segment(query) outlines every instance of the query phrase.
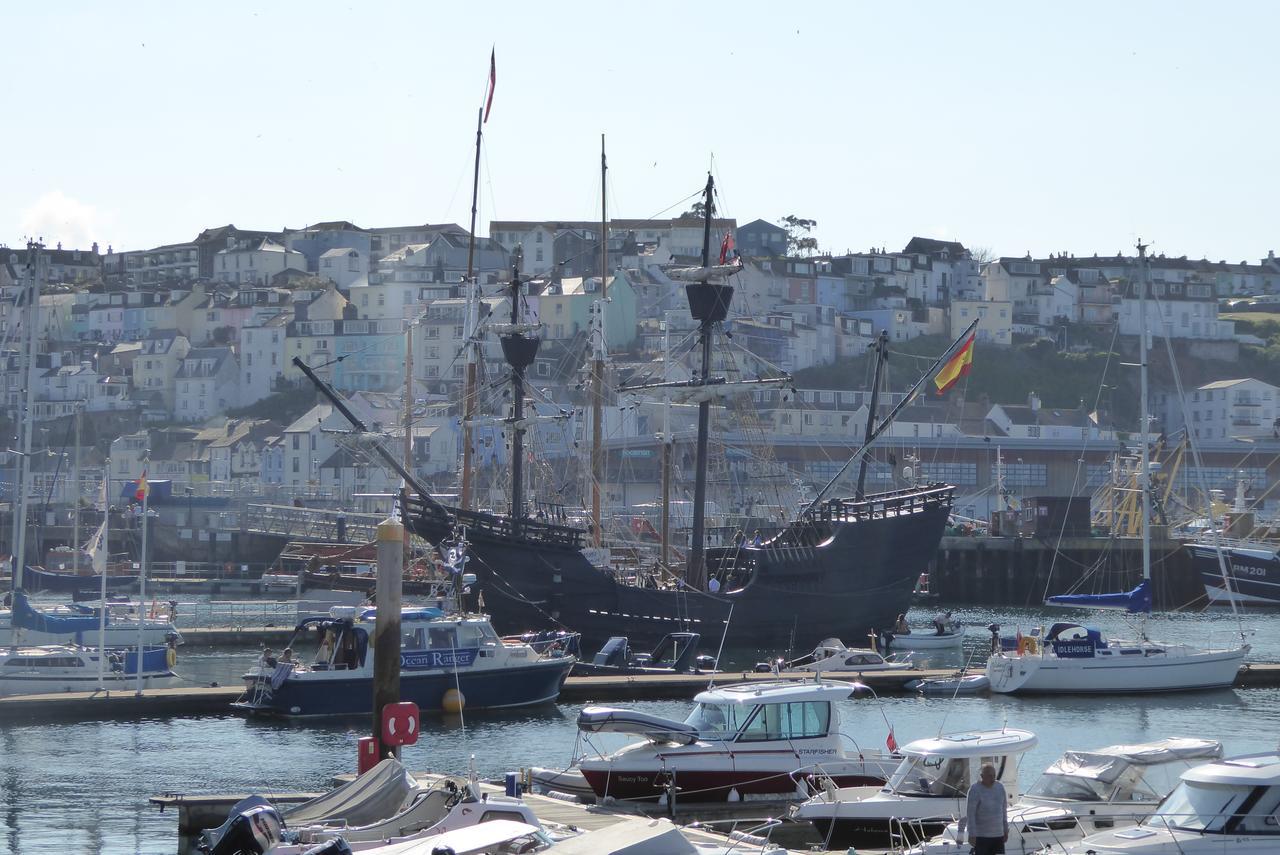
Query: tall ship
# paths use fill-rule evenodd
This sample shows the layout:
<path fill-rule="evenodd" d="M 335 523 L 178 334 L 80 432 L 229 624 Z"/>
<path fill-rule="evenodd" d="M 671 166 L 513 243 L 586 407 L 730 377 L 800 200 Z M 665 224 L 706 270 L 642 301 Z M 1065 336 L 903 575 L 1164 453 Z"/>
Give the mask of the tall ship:
<path fill-rule="evenodd" d="M 659 566 L 656 574 L 622 572 L 610 565 L 594 500 L 592 522 L 581 526 L 531 517 L 525 500 L 525 433 L 533 420 L 526 415 L 526 372 L 539 351 L 539 327 L 526 310 L 528 280 L 521 277 L 519 248 L 504 288 L 510 301 L 509 323 L 494 324 L 510 374 L 509 417 L 502 419 L 510 442 L 510 501 L 508 514 L 446 505 L 429 495 L 390 453 L 373 444 L 385 463 L 399 473 L 407 486 L 402 502 L 406 527 L 434 545 L 448 540 L 465 528 L 478 595 L 499 633 L 518 632 L 534 627 L 565 628 L 580 633 L 588 647 L 620 634 L 639 644 L 655 643 L 670 632 L 689 631 L 731 645 L 811 647 L 827 637 L 860 637 L 873 628 L 891 626 L 896 615 L 908 609 L 916 582 L 935 555 L 951 509 L 954 487 L 937 482 L 872 494 L 864 491 L 868 450 L 901 408 L 916 398 L 930 379 L 967 372 L 972 353 L 973 324 L 953 343 L 886 417 L 877 421 L 877 397 L 888 352 L 887 334 L 872 342 L 877 361 L 866 433 L 856 453 L 809 505 L 768 537 L 706 547 L 707 475 L 711 401 L 738 385 L 756 384 L 715 375 L 711 357 L 712 342 L 729 313 L 734 291 L 729 279 L 742 267 L 723 255 L 715 265 L 710 256 L 715 183 L 708 176 L 704 207 L 703 265 L 670 274 L 684 284 L 690 312 L 697 325 L 702 368 L 689 379 L 644 388 L 670 394 L 678 391 L 699 405 L 690 545 L 685 563 Z M 294 362 L 361 434 L 369 430 L 333 390 L 296 357 Z M 855 462 L 860 465 L 855 494 L 843 497 L 826 496 Z M 466 505 L 466 457 L 461 503 Z"/>

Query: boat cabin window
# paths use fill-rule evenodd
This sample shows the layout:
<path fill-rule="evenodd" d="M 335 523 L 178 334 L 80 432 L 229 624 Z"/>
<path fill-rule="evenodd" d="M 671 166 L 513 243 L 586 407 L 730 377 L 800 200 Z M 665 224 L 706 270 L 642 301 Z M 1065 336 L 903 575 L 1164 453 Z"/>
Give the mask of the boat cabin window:
<path fill-rule="evenodd" d="M 500 641 L 495 632 L 488 625 L 477 623 L 468 623 L 458 626 L 458 632 L 461 647 L 499 646 Z"/>
<path fill-rule="evenodd" d="M 83 667 L 84 664 L 79 657 L 73 656 L 63 657 L 12 657 L 4 664 L 8 667 L 35 668 L 68 668 Z"/>
<path fill-rule="evenodd" d="M 883 659 L 879 654 L 871 653 L 860 653 L 848 657 L 845 661 L 845 666 L 859 666 L 878 665 L 882 663 Z"/>
<path fill-rule="evenodd" d="M 906 795 L 931 797 L 962 798 L 966 795 L 969 785 L 969 760 L 965 758 L 947 758 L 935 755 L 925 755 L 905 760 L 895 772 L 887 786 L 895 792 Z"/>
<path fill-rule="evenodd" d="M 739 741 L 759 741 L 810 738 L 825 736 L 829 727 L 829 702 L 797 702 L 791 703 L 759 705 L 739 736 Z"/>
<path fill-rule="evenodd" d="M 457 647 L 457 634 L 456 627 L 452 626 L 445 627 L 429 627 L 427 630 L 428 647 L 431 649 L 453 649 Z"/>
<path fill-rule="evenodd" d="M 753 708 L 732 704 L 718 704 L 698 703 L 684 723 L 694 726 L 701 735 L 716 736 L 731 736 L 737 732 L 745 722 Z"/>
<path fill-rule="evenodd" d="M 1212 834 L 1233 834 L 1246 831 L 1253 834 L 1280 834 L 1277 815 L 1280 788 L 1255 787 L 1243 784 L 1226 784 L 1185 781 L 1180 784 L 1148 819 L 1147 823 Z"/>
<path fill-rule="evenodd" d="M 425 629 L 420 627 L 406 632 L 402 633 L 402 648 L 409 650 L 416 650 L 425 648 Z"/>

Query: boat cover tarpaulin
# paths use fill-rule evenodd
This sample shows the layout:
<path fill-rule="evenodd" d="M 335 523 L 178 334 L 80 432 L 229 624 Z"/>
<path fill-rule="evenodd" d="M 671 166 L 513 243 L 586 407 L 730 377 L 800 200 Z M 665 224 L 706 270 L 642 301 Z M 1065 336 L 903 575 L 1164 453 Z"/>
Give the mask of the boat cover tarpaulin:
<path fill-rule="evenodd" d="M 633 710 L 594 706 L 588 706 L 581 710 L 578 719 L 578 727 L 580 731 L 592 733 L 627 733 L 641 735 L 653 741 L 691 744 L 697 740 L 698 730 L 689 724 Z"/>
<path fill-rule="evenodd" d="M 1110 746 L 1090 751 L 1068 751 L 1048 768 L 1045 773 L 1088 778 L 1110 783 L 1132 764 L 1146 766 L 1179 761 L 1207 762 L 1222 758 L 1222 744 L 1214 740 L 1191 738 L 1169 738 L 1149 743 Z"/>
<path fill-rule="evenodd" d="M 99 618 L 94 615 L 53 615 L 33 609 L 23 591 L 14 591 L 12 618 L 12 627 L 59 635 L 96 631 L 99 626 Z"/>
<path fill-rule="evenodd" d="M 320 823 L 359 826 L 377 822 L 397 813 L 416 786 L 415 781 L 399 761 L 389 758 L 382 761 L 363 775 L 323 795 L 285 811 L 283 815 L 288 826 L 294 828 Z"/>
<path fill-rule="evenodd" d="M 1106 609 L 1118 609 L 1133 613 L 1149 613 L 1152 609 L 1152 595 L 1149 581 L 1145 580 L 1134 589 L 1126 593 L 1088 594 L 1066 594 L 1047 597 L 1046 603 L 1053 605 Z"/>

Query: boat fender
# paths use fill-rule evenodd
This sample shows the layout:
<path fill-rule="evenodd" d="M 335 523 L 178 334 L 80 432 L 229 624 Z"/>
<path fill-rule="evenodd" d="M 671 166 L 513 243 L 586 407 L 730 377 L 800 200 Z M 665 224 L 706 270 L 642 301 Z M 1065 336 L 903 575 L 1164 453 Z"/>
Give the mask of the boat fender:
<path fill-rule="evenodd" d="M 352 850 L 345 840 L 341 837 L 336 837 L 317 846 L 304 850 L 300 855 L 352 855 Z"/>
<path fill-rule="evenodd" d="M 1034 654 L 1037 652 L 1035 639 L 1028 636 L 1024 636 L 1017 642 L 1017 649 L 1018 655 L 1022 656 Z"/>
<path fill-rule="evenodd" d="M 444 694 L 442 701 L 442 710 L 447 713 L 458 714 L 463 711 L 465 704 L 465 699 L 462 693 L 456 688 L 450 688 Z"/>
<path fill-rule="evenodd" d="M 168 669 L 173 669 L 176 664 L 177 659 L 176 655 L 176 651 L 173 647 L 166 648 L 165 658 Z"/>

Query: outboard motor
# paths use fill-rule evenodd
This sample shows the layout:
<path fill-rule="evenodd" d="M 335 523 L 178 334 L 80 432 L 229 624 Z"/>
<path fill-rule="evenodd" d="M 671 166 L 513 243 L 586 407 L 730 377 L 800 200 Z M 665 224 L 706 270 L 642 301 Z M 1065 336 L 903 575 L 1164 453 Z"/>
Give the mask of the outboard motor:
<path fill-rule="evenodd" d="M 708 654 L 697 655 L 695 662 L 695 670 L 700 671 L 714 671 L 716 666 L 716 661 L 715 657 Z"/>
<path fill-rule="evenodd" d="M 250 796 L 232 807 L 228 820 L 216 829 L 204 832 L 200 845 L 201 851 L 210 855 L 263 855 L 282 840 L 284 823 L 278 811 L 265 799 L 260 796 Z"/>

